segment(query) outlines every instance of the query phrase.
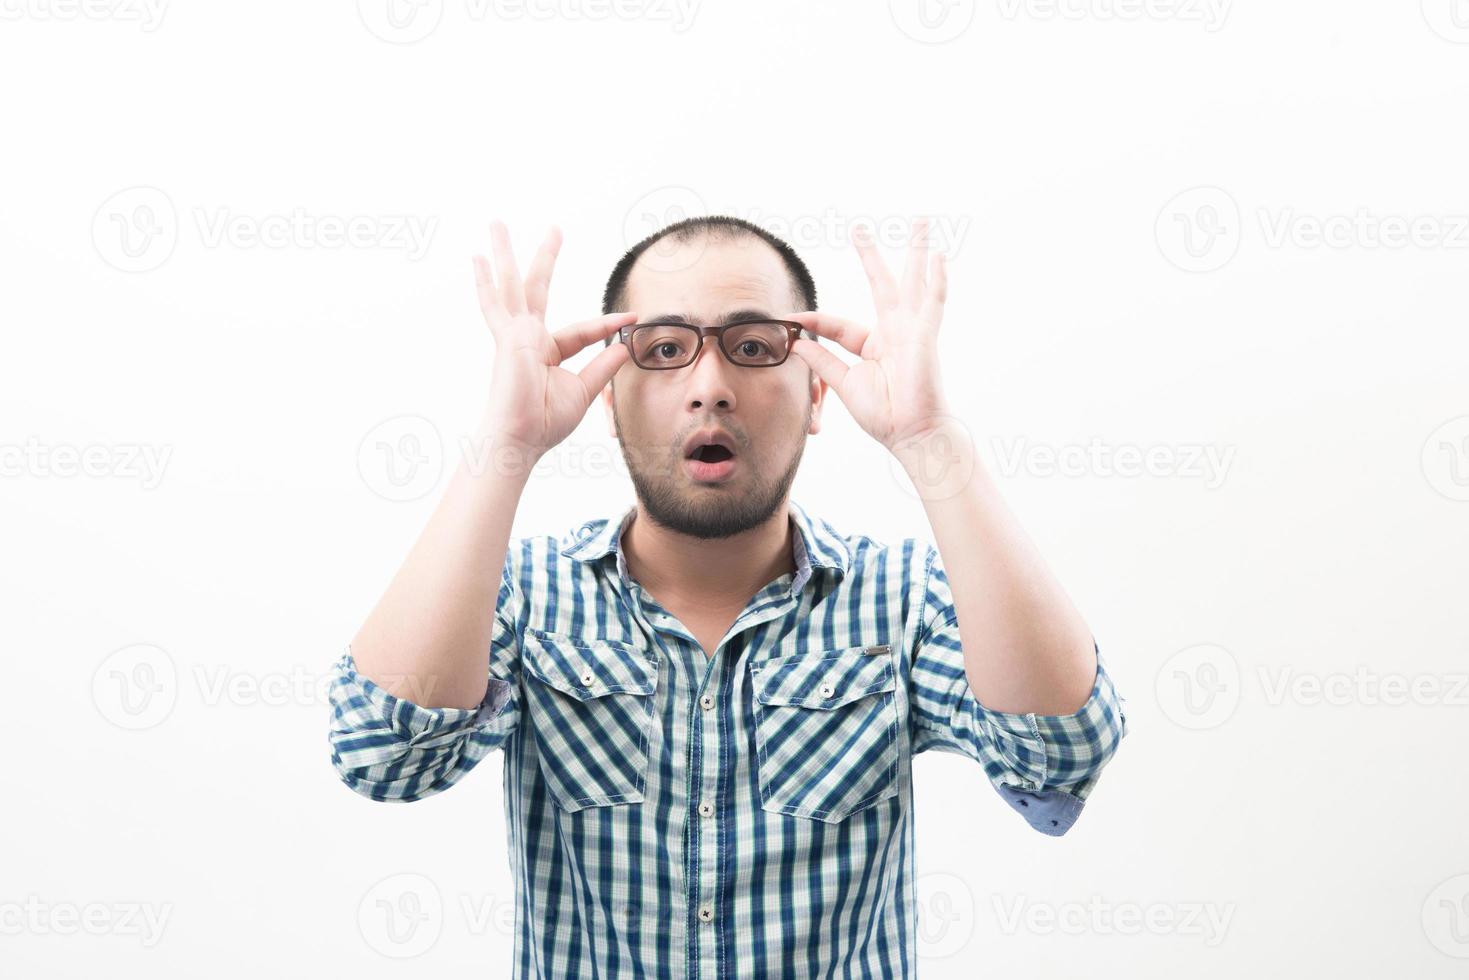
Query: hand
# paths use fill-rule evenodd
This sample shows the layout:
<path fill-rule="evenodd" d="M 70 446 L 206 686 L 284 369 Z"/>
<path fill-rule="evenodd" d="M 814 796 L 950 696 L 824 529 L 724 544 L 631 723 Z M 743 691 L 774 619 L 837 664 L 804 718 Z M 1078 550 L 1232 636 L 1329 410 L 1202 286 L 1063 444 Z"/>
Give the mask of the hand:
<path fill-rule="evenodd" d="M 940 427 L 950 420 L 941 385 L 937 340 L 946 296 L 946 258 L 941 252 L 929 259 L 928 220 L 920 217 L 915 223 L 901 283 L 894 280 L 864 227 L 853 228 L 852 239 L 869 279 L 877 314 L 877 327 L 871 328 L 828 314 L 814 311 L 789 314 L 782 318 L 800 322 L 819 336 L 830 338 L 862 360 L 850 366 L 819 344 L 803 336 L 791 347 L 838 396 L 862 429 L 891 451 Z"/>
<path fill-rule="evenodd" d="M 576 323 L 551 334 L 543 325 L 549 285 L 561 241 L 559 228 L 550 228 L 522 284 L 505 224 L 497 219 L 490 224 L 495 269 L 479 254 L 473 260 L 480 306 L 496 344 L 490 394 L 484 425 L 491 438 L 520 451 L 539 456 L 567 437 L 577 426 L 590 405 L 629 356 L 626 344 L 612 343 L 576 374 L 560 366 L 564 360 L 637 319 L 637 313 L 615 313 Z"/>

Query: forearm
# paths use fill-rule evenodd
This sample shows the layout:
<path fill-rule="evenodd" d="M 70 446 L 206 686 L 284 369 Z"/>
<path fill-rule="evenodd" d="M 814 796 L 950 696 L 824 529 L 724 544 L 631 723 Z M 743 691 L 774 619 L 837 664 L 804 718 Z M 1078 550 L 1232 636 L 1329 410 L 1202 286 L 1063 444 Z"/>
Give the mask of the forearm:
<path fill-rule="evenodd" d="M 921 496 L 951 588 L 970 687 L 981 704 L 994 711 L 1067 715 L 1080 709 L 1088 699 L 1095 676 L 1095 655 L 1090 630 L 1005 502 L 979 458 L 968 430 L 954 421 L 895 451 Z"/>
<path fill-rule="evenodd" d="M 444 494 L 408 556 L 352 641 L 353 658 L 359 671 L 392 694 L 426 707 L 470 708 L 480 703 L 486 690 L 494 616 L 515 512 L 535 458 L 533 454 L 492 453 L 499 444 L 484 424 L 476 434 L 476 452 L 460 462 Z"/>

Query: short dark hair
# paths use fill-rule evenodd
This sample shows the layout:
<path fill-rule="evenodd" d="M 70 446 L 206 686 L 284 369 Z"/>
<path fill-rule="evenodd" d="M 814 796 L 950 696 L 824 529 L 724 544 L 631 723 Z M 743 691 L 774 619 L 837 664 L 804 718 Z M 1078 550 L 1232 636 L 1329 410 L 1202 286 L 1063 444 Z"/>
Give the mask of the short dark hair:
<path fill-rule="evenodd" d="M 604 293 L 602 307 L 603 314 L 618 312 L 626 305 L 627 282 L 631 271 L 638 258 L 650 247 L 665 238 L 671 238 L 675 242 L 691 241 L 702 235 L 719 238 L 755 237 L 770 245 L 779 255 L 792 281 L 792 301 L 799 310 L 817 310 L 816 286 L 807 266 L 787 243 L 759 226 L 743 219 L 722 215 L 705 215 L 681 220 L 651 234 L 630 248 L 617 263 L 608 279 Z M 804 334 L 814 340 L 818 339 L 812 331 L 806 330 Z M 610 345 L 616 334 L 607 338 L 604 345 Z"/>

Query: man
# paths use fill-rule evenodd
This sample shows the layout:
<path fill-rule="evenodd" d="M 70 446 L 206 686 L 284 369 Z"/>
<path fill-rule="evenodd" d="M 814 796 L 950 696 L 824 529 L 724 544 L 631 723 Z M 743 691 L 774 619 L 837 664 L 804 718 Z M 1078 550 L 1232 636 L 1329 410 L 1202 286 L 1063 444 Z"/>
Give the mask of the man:
<path fill-rule="evenodd" d="M 696 218 L 666 228 L 629 250 L 608 281 L 603 316 L 549 334 L 542 323 L 559 236 L 553 228 L 522 281 L 503 224 L 492 225 L 494 264 L 475 258 L 481 305 L 497 345 L 490 396 L 478 434 L 493 450 L 493 467 L 461 466 L 399 573 L 335 667 L 331 742 L 336 770 L 356 792 L 376 800 L 414 801 L 452 786 L 492 749 L 504 747 L 506 811 L 517 890 L 516 977 L 911 977 L 916 953 L 911 756 L 929 749 L 966 754 L 1028 825 L 1050 836 L 1067 832 L 1126 730 L 1120 702 L 1087 627 L 1001 501 L 941 387 L 938 333 L 947 289 L 944 257 L 929 258 L 926 221 L 917 222 L 901 279 L 894 279 L 866 235 L 853 236 L 878 309 L 872 328 L 819 312 L 810 273 L 784 242 L 737 218 Z M 788 497 L 807 436 L 818 432 L 827 389 L 834 390 L 860 426 L 901 462 L 922 498 L 937 548 L 912 537 L 892 545 L 840 531 Z M 635 486 L 637 502 L 555 536 L 509 539 L 513 515 L 534 463 L 572 431 L 599 393 Z M 599 339 L 606 346 L 576 374 L 559 365 Z M 859 358 L 849 366 L 814 338 L 826 337 Z"/>

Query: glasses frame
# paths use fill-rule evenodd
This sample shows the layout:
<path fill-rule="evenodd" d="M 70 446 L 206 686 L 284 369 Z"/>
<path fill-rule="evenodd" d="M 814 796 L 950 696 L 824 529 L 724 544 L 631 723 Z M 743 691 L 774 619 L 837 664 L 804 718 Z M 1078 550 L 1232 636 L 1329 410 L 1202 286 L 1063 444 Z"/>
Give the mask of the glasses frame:
<path fill-rule="evenodd" d="M 805 328 L 800 322 L 764 317 L 757 317 L 739 320 L 716 327 L 656 321 L 626 325 L 617 331 L 619 341 L 629 347 L 630 360 L 642 370 L 676 370 L 693 364 L 702 350 L 704 339 L 711 336 L 715 337 L 717 348 L 726 361 L 739 368 L 767 368 L 779 366 L 789 359 L 795 341 Z M 670 327 L 694 331 L 699 334 L 693 355 L 687 363 L 651 367 L 638 362 L 631 341 L 634 330 L 644 327 Z M 748 325 L 753 323 L 777 324 L 786 328 L 788 334 L 785 352 L 779 361 L 763 364 L 747 364 L 734 361 L 722 342 L 726 332 L 734 328 Z"/>

